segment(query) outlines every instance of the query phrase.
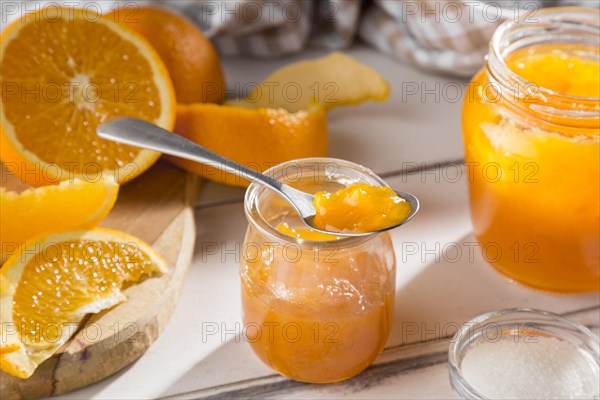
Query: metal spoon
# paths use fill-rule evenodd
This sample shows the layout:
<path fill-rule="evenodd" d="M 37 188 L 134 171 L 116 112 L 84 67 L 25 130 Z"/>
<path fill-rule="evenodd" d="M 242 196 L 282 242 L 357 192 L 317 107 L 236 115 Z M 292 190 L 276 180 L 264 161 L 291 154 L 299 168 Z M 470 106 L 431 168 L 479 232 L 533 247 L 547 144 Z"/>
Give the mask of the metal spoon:
<path fill-rule="evenodd" d="M 96 131 L 99 137 L 109 140 L 152 150 L 221 168 L 225 171 L 267 186 L 286 199 L 295 209 L 304 221 L 311 229 L 324 233 L 340 236 L 364 236 L 388 230 L 404 224 L 414 217 L 419 208 L 419 201 L 413 194 L 396 191 L 398 195 L 408 201 L 412 208 L 411 214 L 404 220 L 398 224 L 375 232 L 353 233 L 347 232 L 333 232 L 320 229 L 314 225 L 314 219 L 316 212 L 313 203 L 314 196 L 291 187 L 281 182 L 213 152 L 179 135 L 140 119 L 126 117 L 112 119 L 98 126 Z"/>

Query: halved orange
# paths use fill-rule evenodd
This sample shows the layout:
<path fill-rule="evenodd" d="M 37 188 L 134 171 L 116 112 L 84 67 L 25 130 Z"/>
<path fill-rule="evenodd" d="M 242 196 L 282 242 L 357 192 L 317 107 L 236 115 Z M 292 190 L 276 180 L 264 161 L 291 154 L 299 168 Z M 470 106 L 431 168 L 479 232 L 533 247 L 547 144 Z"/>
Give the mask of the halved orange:
<path fill-rule="evenodd" d="M 92 228 L 105 218 L 116 202 L 119 185 L 111 179 L 101 179 L 96 182 L 87 182 L 79 180 L 61 182 L 60 184 L 28 189 L 18 194 L 0 187 L 0 263 L 6 256 L 15 252 L 26 240 L 44 233 L 66 230 Z"/>
<path fill-rule="evenodd" d="M 0 158 L 22 180 L 36 186 L 77 178 L 84 180 L 103 174 L 113 176 L 118 183 L 129 181 L 151 166 L 160 157 L 158 153 L 102 140 L 96 136 L 95 129 L 97 125 L 113 117 L 128 116 L 144 119 L 168 129 L 172 129 L 176 113 L 174 91 L 167 70 L 156 52 L 144 38 L 134 31 L 87 10 L 68 9 L 51 5 L 38 12 L 28 14 L 8 26 L 0 35 L 0 79 L 3 106 L 0 111 Z"/>
<path fill-rule="evenodd" d="M 111 20 L 128 26 L 145 37 L 159 54 L 168 69 L 176 94 L 177 102 L 186 104 L 200 102 L 222 103 L 225 95 L 225 84 L 221 64 L 218 54 L 210 41 L 198 27 L 183 16 L 170 10 L 151 6 L 139 6 L 132 12 L 124 12 L 118 9 L 105 16 Z"/>
<path fill-rule="evenodd" d="M 11 256 L 0 270 L 0 331 L 2 338 L 0 345 L 0 369 L 20 378 L 26 378 L 32 375 L 38 365 L 55 353 L 69 338 L 86 315 L 113 307 L 126 299 L 122 289 L 147 277 L 165 272 L 169 269 L 159 255 L 147 244 L 132 236 L 121 232 L 103 228 L 87 231 L 68 231 L 35 238 L 23 245 L 21 251 Z"/>

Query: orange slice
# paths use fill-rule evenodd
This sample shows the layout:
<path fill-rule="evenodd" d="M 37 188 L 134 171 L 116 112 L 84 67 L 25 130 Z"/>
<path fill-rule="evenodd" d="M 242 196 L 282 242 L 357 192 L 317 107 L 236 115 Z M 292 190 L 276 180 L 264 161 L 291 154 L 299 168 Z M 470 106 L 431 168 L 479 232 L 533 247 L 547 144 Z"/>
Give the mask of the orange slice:
<path fill-rule="evenodd" d="M 86 315 L 113 307 L 127 298 L 120 290 L 149 276 L 166 272 L 167 266 L 158 254 L 147 244 L 134 237 L 118 231 L 98 228 L 90 231 L 69 231 L 36 238 L 26 243 L 18 253 L 10 257 L 0 271 L 0 325 L 2 340 L 0 344 L 0 369 L 20 378 L 26 378 L 32 375 L 37 366 L 54 354 L 68 339 Z"/>
<path fill-rule="evenodd" d="M 116 202 L 119 185 L 110 179 L 104 179 L 97 182 L 73 181 L 66 181 L 59 184 L 29 189 L 20 193 L 12 192 L 0 187 L 0 259 L 13 253 L 27 240 L 43 233 L 75 229 L 83 229 L 95 227 L 109 212 Z"/>
<path fill-rule="evenodd" d="M 22 180 L 36 186 L 77 178 L 88 180 L 102 174 L 114 176 L 116 181 L 122 183 L 134 178 L 152 165 L 160 157 L 158 153 L 102 140 L 96 136 L 95 129 L 97 125 L 113 117 L 128 116 L 145 119 L 168 129 L 172 129 L 176 112 L 174 92 L 168 72 L 156 52 L 144 38 L 134 31 L 95 14 L 89 10 L 66 9 L 51 5 L 38 12 L 29 14 L 8 26 L 0 35 L 0 58 L 2 97 L 3 106 L 0 111 L 0 158 Z"/>

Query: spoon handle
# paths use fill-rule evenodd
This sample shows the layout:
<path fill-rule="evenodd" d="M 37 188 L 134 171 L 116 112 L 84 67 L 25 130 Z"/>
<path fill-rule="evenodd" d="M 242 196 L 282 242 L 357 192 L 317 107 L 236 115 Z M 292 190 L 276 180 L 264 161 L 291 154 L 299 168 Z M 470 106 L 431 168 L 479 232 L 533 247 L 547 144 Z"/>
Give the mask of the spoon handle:
<path fill-rule="evenodd" d="M 255 170 L 226 158 L 203 147 L 179 135 L 143 120 L 127 117 L 122 117 L 109 120 L 98 126 L 96 131 L 99 137 L 137 147 L 144 148 L 187 159 L 218 168 L 224 171 L 253 181 L 257 181 L 266 185 L 277 191 L 282 191 L 282 183 Z"/>

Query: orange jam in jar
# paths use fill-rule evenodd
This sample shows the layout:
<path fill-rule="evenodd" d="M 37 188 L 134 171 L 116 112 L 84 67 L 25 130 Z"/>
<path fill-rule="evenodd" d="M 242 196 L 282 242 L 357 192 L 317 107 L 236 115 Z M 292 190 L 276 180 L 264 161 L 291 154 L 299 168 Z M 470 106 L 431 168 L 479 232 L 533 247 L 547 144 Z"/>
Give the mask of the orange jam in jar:
<path fill-rule="evenodd" d="M 388 232 L 353 238 L 343 238 L 313 231 L 306 227 L 289 203 L 268 189 L 253 183 L 246 192 L 245 211 L 249 224 L 242 250 L 242 259 L 240 268 L 244 330 L 246 339 L 261 360 L 280 374 L 299 381 L 321 383 L 340 381 L 355 375 L 369 366 L 382 350 L 390 332 L 393 316 L 395 289 L 395 257 L 390 236 Z M 305 192 L 335 191 L 354 183 L 365 183 L 381 187 L 386 185 L 377 176 L 359 165 L 339 160 L 325 159 L 305 159 L 281 164 L 268 171 L 269 175 Z"/>
<path fill-rule="evenodd" d="M 534 16 L 519 22 L 508 22 L 499 27 L 492 40 L 485 68 L 474 77 L 463 107 L 463 134 L 470 189 L 471 211 L 475 234 L 481 244 L 486 260 L 502 273 L 519 282 L 539 289 L 557 292 L 584 292 L 600 290 L 600 50 L 598 46 L 600 13 L 596 10 L 575 8 L 557 8 L 540 11 Z"/>

